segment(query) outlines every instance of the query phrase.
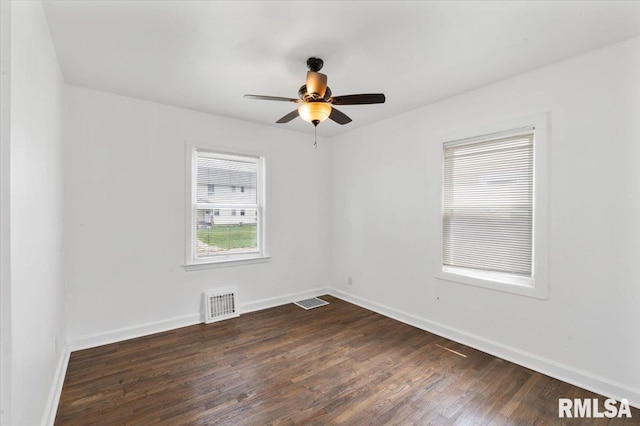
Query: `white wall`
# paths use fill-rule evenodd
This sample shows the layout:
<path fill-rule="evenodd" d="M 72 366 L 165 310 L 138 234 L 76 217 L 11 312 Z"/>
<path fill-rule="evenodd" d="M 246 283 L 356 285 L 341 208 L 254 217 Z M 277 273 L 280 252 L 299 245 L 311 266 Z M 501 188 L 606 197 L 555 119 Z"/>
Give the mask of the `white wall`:
<path fill-rule="evenodd" d="M 74 347 L 82 347 L 199 321 L 202 290 L 231 285 L 238 286 L 241 308 L 245 310 L 286 302 L 289 297 L 327 286 L 329 213 L 326 182 L 327 152 L 321 140 L 319 150 L 314 149 L 312 135 L 258 125 L 67 85 L 66 91 L 65 152 L 65 270 L 68 288 L 68 337 Z M 260 152 L 267 154 L 267 245 L 271 260 L 266 263 L 185 272 L 185 141 L 236 151 Z"/>
<path fill-rule="evenodd" d="M 434 104 L 334 138 L 330 143 L 332 171 L 332 286 L 350 299 L 493 352 L 498 353 L 597 390 L 640 401 L 640 314 L 640 38 L 606 48 Z M 484 126 L 546 111 L 550 111 L 549 204 L 549 298 L 545 301 L 434 279 L 440 265 L 441 153 L 442 134 Z M 353 285 L 347 285 L 347 276 L 353 277 Z"/>
<path fill-rule="evenodd" d="M 11 407 L 12 425 L 38 425 L 46 412 L 48 399 L 61 357 L 65 354 L 64 292 L 61 255 L 62 241 L 62 118 L 63 80 L 40 2 L 13 2 L 11 6 L 10 114 L 10 206 L 11 376 Z"/>
<path fill-rule="evenodd" d="M 11 303 L 10 262 L 10 223 L 9 219 L 10 209 L 10 104 L 10 28 L 11 24 L 10 13 L 11 2 L 1 1 L 0 6 L 0 424 L 9 424 L 10 418 L 11 398 Z"/>

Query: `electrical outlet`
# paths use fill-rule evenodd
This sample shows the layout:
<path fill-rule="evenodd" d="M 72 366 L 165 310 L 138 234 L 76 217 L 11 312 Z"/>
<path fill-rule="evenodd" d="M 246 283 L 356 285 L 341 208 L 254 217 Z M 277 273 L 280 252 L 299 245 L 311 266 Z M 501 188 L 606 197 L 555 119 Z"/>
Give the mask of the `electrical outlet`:
<path fill-rule="evenodd" d="M 349 285 L 353 285 L 353 278 L 350 276 L 348 276 L 347 280 L 347 284 Z"/>

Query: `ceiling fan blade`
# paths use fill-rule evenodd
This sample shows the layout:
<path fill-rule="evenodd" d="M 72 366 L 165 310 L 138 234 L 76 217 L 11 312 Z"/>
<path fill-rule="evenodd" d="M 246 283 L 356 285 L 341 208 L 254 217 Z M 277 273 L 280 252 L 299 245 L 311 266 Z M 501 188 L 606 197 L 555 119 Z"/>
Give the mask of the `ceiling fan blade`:
<path fill-rule="evenodd" d="M 283 101 L 297 103 L 301 101 L 299 99 L 271 96 L 245 94 L 244 97 L 248 99 L 264 100 L 277 101 Z"/>
<path fill-rule="evenodd" d="M 275 122 L 280 124 L 284 123 L 287 123 L 294 119 L 294 118 L 298 117 L 299 114 L 297 109 L 293 111 L 284 116 L 277 121 Z"/>
<path fill-rule="evenodd" d="M 385 103 L 385 95 L 381 93 L 376 94 L 360 94 L 339 96 L 335 96 L 330 99 L 330 103 L 337 105 L 350 105 L 373 104 Z"/>
<path fill-rule="evenodd" d="M 330 112 L 329 118 L 339 124 L 343 125 L 348 123 L 352 121 L 352 119 L 340 111 L 333 107 L 332 106 L 331 114 Z"/>
<path fill-rule="evenodd" d="M 325 94 L 327 87 L 327 76 L 324 74 L 318 72 L 308 71 L 307 74 L 306 84 L 307 92 L 315 98 L 323 98 Z"/>

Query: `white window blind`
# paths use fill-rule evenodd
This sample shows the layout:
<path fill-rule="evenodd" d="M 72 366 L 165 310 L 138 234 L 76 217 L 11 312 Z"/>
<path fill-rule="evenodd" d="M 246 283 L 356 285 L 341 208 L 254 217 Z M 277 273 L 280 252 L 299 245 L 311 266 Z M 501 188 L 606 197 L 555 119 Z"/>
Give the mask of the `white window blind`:
<path fill-rule="evenodd" d="M 443 265 L 453 267 L 485 272 L 496 272 L 531 277 L 532 271 L 534 129 L 530 127 L 484 137 L 444 143 L 443 251 Z"/>
<path fill-rule="evenodd" d="M 195 224 L 194 253 L 196 258 L 210 258 L 215 256 L 254 253 L 260 253 L 260 235 L 262 212 L 262 199 L 261 158 L 234 156 L 197 151 L 195 161 L 195 191 L 194 204 Z M 244 188 L 243 192 L 235 190 L 239 187 Z"/>

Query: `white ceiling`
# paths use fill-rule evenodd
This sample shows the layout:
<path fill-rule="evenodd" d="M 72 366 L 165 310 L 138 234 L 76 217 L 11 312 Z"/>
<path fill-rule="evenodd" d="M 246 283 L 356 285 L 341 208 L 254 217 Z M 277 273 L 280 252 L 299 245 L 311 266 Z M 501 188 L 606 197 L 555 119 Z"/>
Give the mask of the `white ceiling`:
<path fill-rule="evenodd" d="M 505 2 L 501 1 L 444 2 L 323 1 L 305 2 L 281 1 L 45 1 L 45 11 L 66 82 L 77 85 L 248 121 L 312 132 L 314 126 L 299 119 L 283 125 L 274 122 L 295 108 L 294 104 L 243 99 L 245 93 L 294 97 L 305 79 L 307 57 L 321 56 L 333 95 L 375 92 L 385 92 L 388 101 L 383 105 L 343 106 L 338 109 L 352 117 L 354 122 L 343 126 L 327 120 L 317 128 L 320 135 L 329 136 L 396 115 L 418 107 L 620 41 L 640 35 L 640 1 Z"/>

